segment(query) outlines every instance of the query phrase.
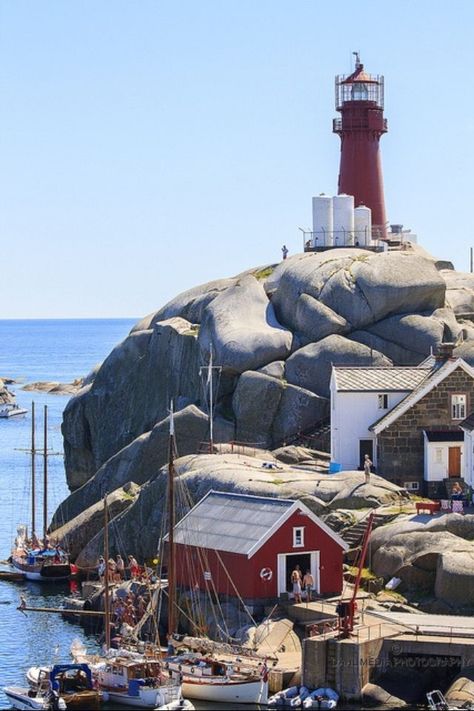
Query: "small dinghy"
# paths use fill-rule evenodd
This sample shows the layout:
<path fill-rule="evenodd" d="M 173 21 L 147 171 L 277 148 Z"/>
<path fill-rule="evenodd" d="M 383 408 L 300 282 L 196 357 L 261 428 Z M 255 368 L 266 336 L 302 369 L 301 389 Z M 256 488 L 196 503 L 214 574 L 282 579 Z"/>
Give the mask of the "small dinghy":
<path fill-rule="evenodd" d="M 302 687 L 294 686 L 282 691 L 281 691 L 269 698 L 268 702 L 268 706 L 272 707 L 287 708 L 301 708 L 305 700 L 309 698 L 310 693 L 307 687 L 301 686 Z"/>
<path fill-rule="evenodd" d="M 322 687 L 310 693 L 308 697 L 302 703 L 304 709 L 335 709 L 340 698 L 337 692 L 330 688 Z"/>

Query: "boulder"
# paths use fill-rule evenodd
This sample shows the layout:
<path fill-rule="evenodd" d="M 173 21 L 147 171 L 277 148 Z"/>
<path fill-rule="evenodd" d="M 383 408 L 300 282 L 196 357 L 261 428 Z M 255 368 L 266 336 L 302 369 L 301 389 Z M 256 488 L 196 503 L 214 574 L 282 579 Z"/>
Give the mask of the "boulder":
<path fill-rule="evenodd" d="M 150 314 L 137 323 L 132 329 L 131 333 L 138 331 L 152 329 L 157 322 L 167 320 L 176 317 L 180 317 L 192 323 L 200 324 L 202 320 L 203 312 L 216 296 L 223 293 L 229 288 L 235 285 L 238 279 L 235 277 L 215 280 L 192 288 L 178 295 L 157 311 Z"/>
<path fill-rule="evenodd" d="M 274 361 L 286 358 L 291 348 L 292 334 L 277 321 L 272 304 L 268 300 L 262 285 L 256 278 L 248 274 L 213 300 L 205 310 L 199 332 L 199 343 L 203 353 L 209 353 L 212 346 L 215 360 L 225 371 L 232 373 L 242 373 L 247 370 L 254 370 Z"/>
<path fill-rule="evenodd" d="M 470 544 L 468 550 L 457 550 L 450 546 L 446 553 L 441 554 L 438 563 L 435 586 L 435 594 L 437 598 L 448 601 L 450 605 L 470 606 L 474 606 L 474 579 L 472 573 L 474 562 L 474 546 Z"/>
<path fill-rule="evenodd" d="M 236 421 L 236 441 L 250 443 L 258 447 L 267 448 L 271 445 L 271 433 L 272 427 L 284 389 L 284 385 L 281 381 L 267 375 L 250 371 L 241 375 L 233 396 L 232 405 Z"/>
<path fill-rule="evenodd" d="M 461 328 L 451 312 L 446 309 L 439 309 L 430 314 L 397 314 L 374 324 L 368 329 L 370 333 L 392 342 L 401 348 L 419 354 L 418 361 L 435 351 L 442 341 L 455 341 L 460 332 Z"/>
<path fill-rule="evenodd" d="M 284 388 L 272 426 L 272 440 L 274 446 L 292 439 L 295 435 L 311 431 L 320 426 L 322 422 L 326 422 L 329 415 L 329 400 L 314 393 L 304 388 L 288 384 Z"/>
<path fill-rule="evenodd" d="M 335 334 L 345 334 L 350 330 L 350 326 L 347 321 L 333 310 L 325 305 L 309 294 L 301 294 L 296 304 L 295 321 L 296 330 L 305 336 L 308 341 L 317 341 L 330 335 Z"/>
<path fill-rule="evenodd" d="M 90 539 L 104 528 L 104 504 L 101 500 L 83 511 L 77 516 L 62 526 L 54 530 L 54 540 L 58 542 L 64 550 L 68 551 L 73 562 L 82 549 L 86 546 Z M 130 506 L 135 499 L 139 491 L 139 487 L 132 483 L 127 483 L 107 496 L 109 518 L 112 519 Z"/>
<path fill-rule="evenodd" d="M 445 282 L 447 287 L 446 296 L 446 305 L 458 316 L 470 315 L 474 314 L 474 274 L 458 272 L 451 270 L 441 270 L 440 273 Z"/>
<path fill-rule="evenodd" d="M 339 335 L 333 335 L 325 338 L 317 343 L 308 345 L 298 350 L 289 357 L 286 362 L 285 374 L 289 383 L 300 386 L 328 399 L 330 393 L 329 388 L 332 364 L 341 364 L 387 366 L 393 363 L 379 351 L 373 351 L 365 345 L 357 343 Z"/>
<path fill-rule="evenodd" d="M 151 479 L 168 460 L 169 442 L 169 417 L 166 417 L 150 431 L 137 438 L 108 460 L 97 472 L 94 477 L 89 480 L 80 488 L 71 493 L 69 497 L 61 503 L 53 517 L 50 527 L 54 529 L 73 518 L 102 498 L 104 491 L 117 489 L 130 480 L 140 485 Z M 174 415 L 176 445 L 179 452 L 183 455 L 197 452 L 208 437 L 209 429 L 209 416 L 192 404 Z M 216 418 L 214 422 L 214 442 L 227 441 L 233 438 L 234 426 L 221 418 Z"/>
<path fill-rule="evenodd" d="M 445 694 L 446 700 L 450 706 L 466 707 L 466 704 L 474 705 L 474 666 L 464 666 L 461 673 L 456 677 Z"/>
<path fill-rule="evenodd" d="M 200 387 L 199 368 L 201 356 L 196 336 L 188 322 L 178 317 L 168 321 L 157 323 L 153 330 L 139 331 L 128 337 L 112 351 L 100 368 L 92 384 L 82 389 L 79 395 L 68 403 L 63 415 L 63 431 L 67 477 L 69 487 L 74 490 L 83 484 L 114 454 L 166 417 L 172 399 L 181 399 L 181 404 L 199 401 Z"/>
<path fill-rule="evenodd" d="M 285 268 L 279 279 L 277 288 L 272 299 L 278 316 L 285 325 L 293 330 L 298 330 L 296 311 L 300 296 L 305 293 L 316 299 L 348 322 L 353 329 L 359 329 L 393 314 L 430 311 L 444 306 L 446 286 L 444 279 L 440 276 L 433 261 L 422 256 L 401 252 L 373 254 L 361 249 L 342 250 L 328 250 L 314 258 L 312 254 L 306 259 L 295 260 Z"/>
<path fill-rule="evenodd" d="M 275 361 L 261 368 L 259 368 L 257 372 L 282 380 L 284 377 L 285 361 L 281 360 L 279 361 Z"/>
<path fill-rule="evenodd" d="M 352 340 L 362 344 L 373 350 L 381 353 L 392 361 L 398 365 L 418 365 L 424 359 L 424 355 L 412 349 L 405 348 L 390 340 L 383 338 L 369 330 L 357 330 L 350 333 L 347 337 Z"/>

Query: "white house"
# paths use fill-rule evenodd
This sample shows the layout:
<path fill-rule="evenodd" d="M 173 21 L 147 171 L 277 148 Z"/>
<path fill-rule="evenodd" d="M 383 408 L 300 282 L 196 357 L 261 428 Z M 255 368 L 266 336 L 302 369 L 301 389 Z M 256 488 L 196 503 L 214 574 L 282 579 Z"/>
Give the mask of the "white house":
<path fill-rule="evenodd" d="M 376 434 L 369 429 L 374 423 L 391 410 L 421 383 L 431 373 L 432 361 L 427 362 L 416 367 L 398 366 L 347 366 L 333 365 L 330 387 L 331 399 L 331 461 L 340 464 L 343 470 L 352 470 L 362 468 L 365 453 L 369 454 L 371 460 L 377 467 Z"/>
<path fill-rule="evenodd" d="M 474 413 L 473 413 L 463 421 L 459 425 L 464 432 L 464 479 L 466 483 L 474 489 Z"/>
<path fill-rule="evenodd" d="M 465 418 L 474 405 L 474 368 L 460 358 L 446 357 L 449 344 L 443 344 L 444 350 L 435 358 L 431 357 L 417 367 L 379 367 L 333 366 L 331 382 L 331 458 L 345 469 L 360 469 L 365 453 L 369 454 L 379 474 L 403 487 L 437 497 L 447 497 L 455 480 L 463 480 L 471 486 L 474 479 L 474 418 Z M 469 443 L 465 448 L 465 436 Z"/>

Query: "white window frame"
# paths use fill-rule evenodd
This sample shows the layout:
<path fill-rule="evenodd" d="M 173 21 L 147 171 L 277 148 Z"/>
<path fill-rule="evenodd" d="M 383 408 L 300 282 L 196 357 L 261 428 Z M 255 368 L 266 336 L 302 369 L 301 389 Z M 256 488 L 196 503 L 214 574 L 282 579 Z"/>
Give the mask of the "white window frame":
<path fill-rule="evenodd" d="M 464 420 L 467 416 L 467 395 L 464 393 L 457 393 L 451 395 L 451 420 Z"/>
<path fill-rule="evenodd" d="M 435 463 L 440 464 L 443 462 L 443 448 L 439 447 L 436 447 L 435 450 Z"/>
<path fill-rule="evenodd" d="M 389 398 L 388 393 L 379 393 L 378 396 L 378 409 L 387 410 L 389 409 Z"/>
<path fill-rule="evenodd" d="M 304 547 L 305 543 L 304 542 L 304 531 L 305 527 L 303 526 L 301 527 L 293 527 L 293 548 L 300 548 Z M 299 536 L 299 540 L 298 542 L 298 538 Z"/>

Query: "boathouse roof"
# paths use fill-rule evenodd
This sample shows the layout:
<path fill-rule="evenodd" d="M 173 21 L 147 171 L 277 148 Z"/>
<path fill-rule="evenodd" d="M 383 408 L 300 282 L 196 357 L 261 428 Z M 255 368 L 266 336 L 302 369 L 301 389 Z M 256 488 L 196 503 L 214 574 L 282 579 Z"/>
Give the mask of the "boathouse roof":
<path fill-rule="evenodd" d="M 246 555 L 250 557 L 295 511 L 300 510 L 346 550 L 347 544 L 302 503 L 298 501 L 224 492 L 210 491 L 174 528 L 174 543 Z"/>

